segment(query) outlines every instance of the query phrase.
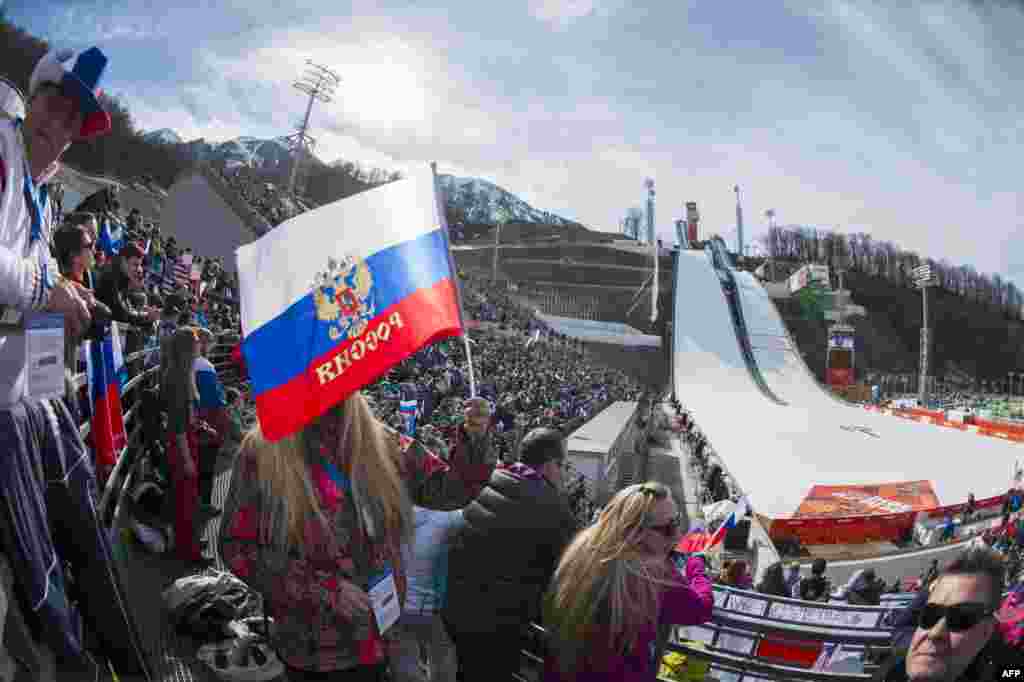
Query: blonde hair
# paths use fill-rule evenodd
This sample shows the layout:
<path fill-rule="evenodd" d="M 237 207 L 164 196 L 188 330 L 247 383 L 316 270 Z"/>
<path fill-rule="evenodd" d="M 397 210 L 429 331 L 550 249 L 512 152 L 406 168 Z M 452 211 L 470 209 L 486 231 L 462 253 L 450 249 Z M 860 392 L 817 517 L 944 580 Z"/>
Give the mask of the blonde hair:
<path fill-rule="evenodd" d="M 627 651 L 635 645 L 637 632 L 644 623 L 656 624 L 660 587 L 670 585 L 667 561 L 646 555 L 640 543 L 642 534 L 652 517 L 652 510 L 659 501 L 671 498 L 669 489 L 659 482 L 630 485 L 616 494 L 600 514 L 595 524 L 580 532 L 565 551 L 560 561 L 545 601 L 545 622 L 549 629 L 552 651 L 565 675 L 577 669 L 588 652 L 598 650 Z"/>
<path fill-rule="evenodd" d="M 325 445 L 349 452 L 353 501 L 369 534 L 392 543 L 407 539 L 412 530 L 412 508 L 401 472 L 401 455 L 397 434 L 388 431 L 373 415 L 363 395 L 358 391 L 301 431 L 274 442 L 265 439 L 257 423 L 244 439 L 241 451 L 255 457 L 257 475 L 265 501 L 273 500 L 277 506 L 271 511 L 273 540 L 289 548 L 304 552 L 305 523 L 310 517 L 326 522 L 310 477 L 306 454 L 316 450 L 320 439 L 320 422 L 329 419 L 339 420 L 338 443 Z"/>

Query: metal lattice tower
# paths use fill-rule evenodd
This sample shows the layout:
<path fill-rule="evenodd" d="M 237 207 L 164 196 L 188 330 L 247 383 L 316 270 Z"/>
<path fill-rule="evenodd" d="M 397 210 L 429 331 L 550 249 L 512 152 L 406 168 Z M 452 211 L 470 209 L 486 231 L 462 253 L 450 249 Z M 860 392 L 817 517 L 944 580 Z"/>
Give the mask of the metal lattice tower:
<path fill-rule="evenodd" d="M 326 67 L 306 59 L 307 69 L 301 79 L 293 83 L 293 87 L 308 95 L 308 103 L 304 118 L 298 127 L 297 132 L 285 138 L 293 154 L 293 161 L 288 183 L 288 192 L 294 195 L 297 185 L 304 188 L 305 175 L 303 168 L 317 141 L 308 134 L 311 111 L 315 100 L 325 103 L 332 101 L 334 92 L 341 80 L 337 73 Z"/>

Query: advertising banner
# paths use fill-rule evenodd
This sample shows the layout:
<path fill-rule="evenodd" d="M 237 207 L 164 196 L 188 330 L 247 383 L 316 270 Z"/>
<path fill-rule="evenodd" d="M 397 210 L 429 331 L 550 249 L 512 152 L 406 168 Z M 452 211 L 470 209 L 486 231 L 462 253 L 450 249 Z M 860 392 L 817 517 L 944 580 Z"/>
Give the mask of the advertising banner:
<path fill-rule="evenodd" d="M 909 512 L 900 514 L 873 515 L 861 516 L 778 519 L 772 520 L 769 533 L 773 541 L 791 540 L 795 538 L 803 545 L 861 544 L 866 542 L 893 541 L 900 539 L 912 530 L 917 512 Z"/>
<path fill-rule="evenodd" d="M 928 510 L 940 506 L 930 481 L 921 480 L 867 485 L 814 486 L 796 511 L 794 518 L 828 518 L 864 515 L 895 514 Z"/>

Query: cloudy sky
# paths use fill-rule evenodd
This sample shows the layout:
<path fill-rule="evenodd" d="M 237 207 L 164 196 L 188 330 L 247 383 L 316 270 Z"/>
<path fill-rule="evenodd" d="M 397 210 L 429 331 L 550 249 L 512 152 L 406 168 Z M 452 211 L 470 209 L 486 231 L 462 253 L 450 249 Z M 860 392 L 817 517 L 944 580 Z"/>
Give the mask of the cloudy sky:
<path fill-rule="evenodd" d="M 142 129 L 172 128 L 184 137 L 276 136 L 290 132 L 305 108 L 300 94 L 290 86 L 308 58 L 336 69 L 344 80 L 333 103 L 315 108 L 313 119 L 322 159 L 348 158 L 395 170 L 435 159 L 441 171 L 488 178 L 532 203 L 601 230 L 614 230 L 628 207 L 642 204 L 644 177 L 656 179 L 659 231 L 668 239 L 685 201 L 698 200 L 705 230 L 734 235 L 736 182 L 742 187 L 748 234 L 764 232 L 764 211 L 775 208 L 778 221 L 867 232 L 927 255 L 1002 273 L 1024 286 L 1024 201 L 1020 181 L 1024 153 L 1024 90 L 1018 85 L 1024 59 L 1024 3 L 1008 0 L 891 3 L 869 0 L 665 0 L 644 8 L 621 0 L 510 0 L 440 4 L 341 0 L 220 0 L 215 3 L 193 0 L 6 0 L 8 18 L 53 42 L 75 46 L 100 44 L 112 58 L 106 90 L 124 98 Z"/>

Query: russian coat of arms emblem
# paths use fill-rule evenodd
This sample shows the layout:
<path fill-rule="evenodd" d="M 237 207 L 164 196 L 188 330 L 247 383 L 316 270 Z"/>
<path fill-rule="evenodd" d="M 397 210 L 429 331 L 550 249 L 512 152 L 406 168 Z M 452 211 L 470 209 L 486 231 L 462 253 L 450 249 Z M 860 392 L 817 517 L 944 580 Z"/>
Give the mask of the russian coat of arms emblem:
<path fill-rule="evenodd" d="M 342 259 L 328 258 L 327 269 L 316 276 L 312 287 L 317 319 L 329 323 L 328 335 L 332 341 L 357 337 L 365 331 L 369 322 L 376 315 L 374 302 L 372 273 L 365 260 L 346 256 Z"/>

